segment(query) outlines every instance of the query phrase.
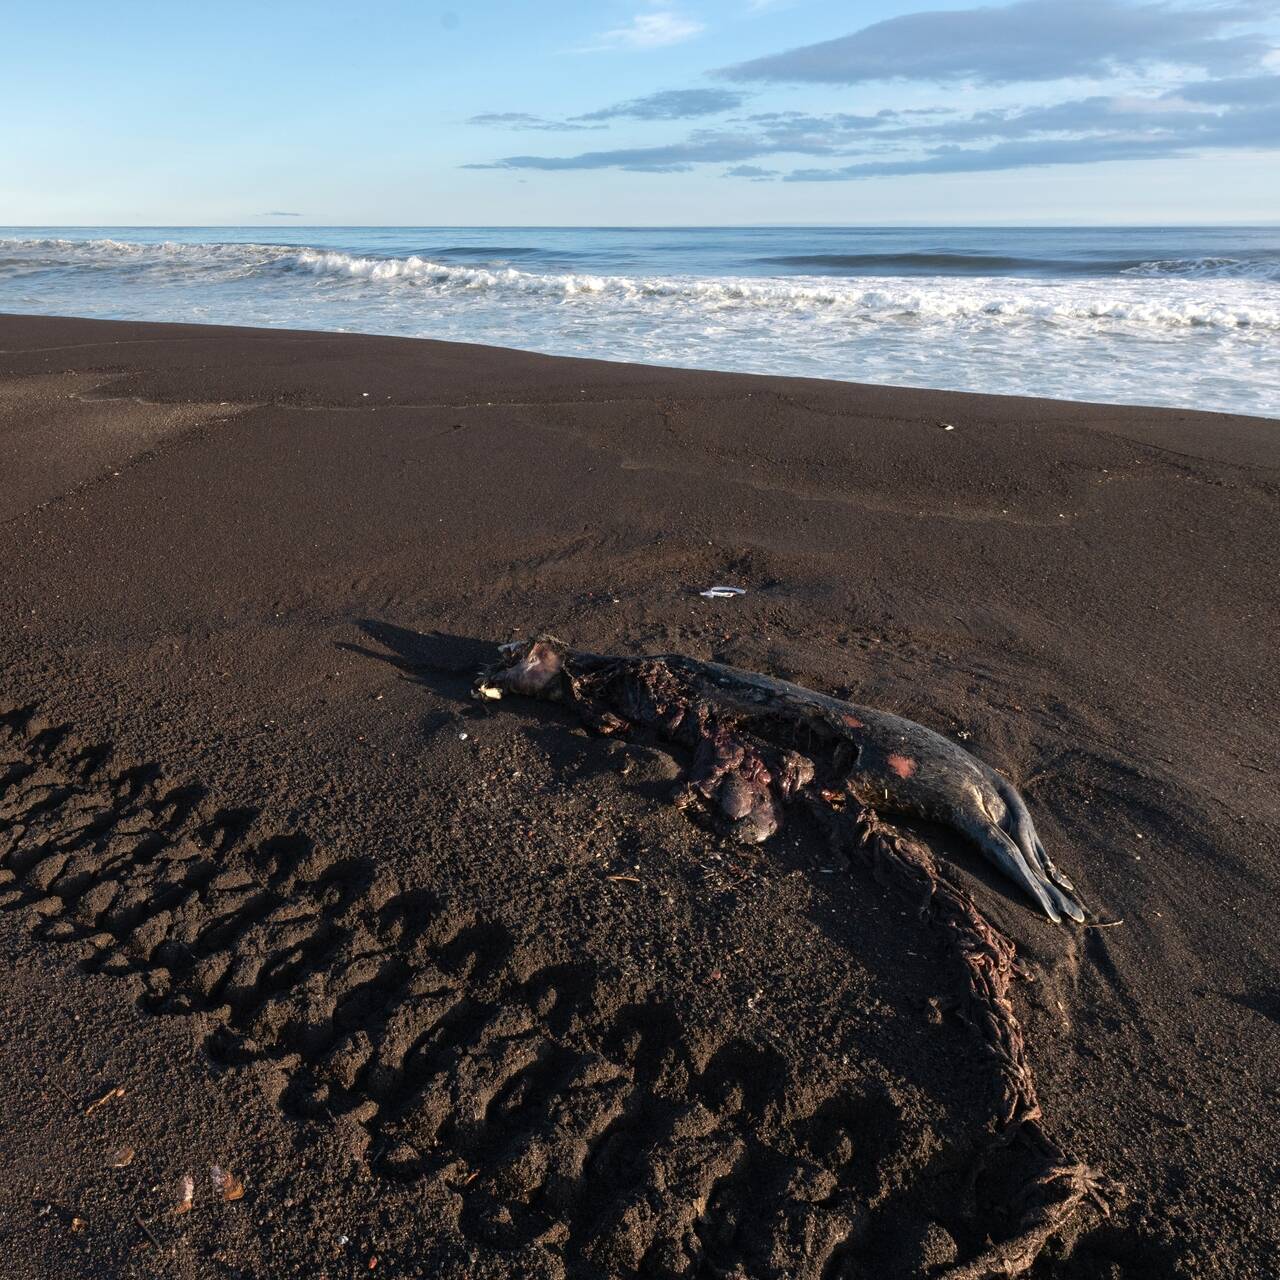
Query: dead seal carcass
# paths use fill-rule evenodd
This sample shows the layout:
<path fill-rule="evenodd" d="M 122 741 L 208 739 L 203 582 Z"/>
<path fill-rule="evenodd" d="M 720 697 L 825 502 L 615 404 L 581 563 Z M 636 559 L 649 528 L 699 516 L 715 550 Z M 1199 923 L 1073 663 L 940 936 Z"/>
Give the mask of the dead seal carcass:
<path fill-rule="evenodd" d="M 566 702 L 589 725 L 606 734 L 644 725 L 692 750 L 694 757 L 675 799 L 702 807 L 723 831 L 756 844 L 778 829 L 783 804 L 801 801 L 827 826 L 835 846 L 869 863 L 878 880 L 916 903 L 921 917 L 943 931 L 966 986 L 955 1012 L 979 1035 L 997 1065 L 1001 1087 L 996 1126 L 977 1162 L 972 1178 L 1015 1142 L 1031 1158 L 1007 1205 L 1013 1233 L 990 1243 L 978 1256 L 947 1269 L 938 1280 L 975 1280 L 1022 1275 L 1033 1267 L 1048 1239 L 1068 1225 L 1091 1202 L 1106 1214 L 1106 1182 L 1096 1170 L 1067 1153 L 1046 1130 L 1025 1038 L 1011 998 L 1011 983 L 1023 970 L 1016 962 L 1014 944 L 989 923 L 965 890 L 943 878 L 927 846 L 878 817 L 877 808 L 917 813 L 958 828 L 1029 892 L 1052 919 L 1085 916 L 1072 887 L 1047 858 L 1018 792 L 1000 775 L 936 733 L 901 718 L 833 699 L 787 682 L 679 655 L 619 659 L 575 651 L 546 635 L 502 647 L 502 661 L 476 681 L 475 695 L 492 699 L 509 692 Z"/>
<path fill-rule="evenodd" d="M 598 731 L 614 734 L 638 723 L 693 750 L 693 762 L 677 801 L 702 807 L 727 834 L 748 843 L 760 843 L 779 829 L 783 805 L 800 795 L 836 806 L 848 801 L 870 811 L 907 813 L 945 824 L 964 834 L 999 868 L 1026 891 L 1052 921 L 1086 919 L 1072 885 L 1047 856 L 1022 797 L 1006 778 L 939 734 L 902 717 L 829 697 L 783 680 L 677 654 L 637 657 L 613 657 L 576 651 L 549 635 L 503 646 L 501 663 L 477 681 L 476 696 L 494 698 L 508 692 L 565 702 Z"/>

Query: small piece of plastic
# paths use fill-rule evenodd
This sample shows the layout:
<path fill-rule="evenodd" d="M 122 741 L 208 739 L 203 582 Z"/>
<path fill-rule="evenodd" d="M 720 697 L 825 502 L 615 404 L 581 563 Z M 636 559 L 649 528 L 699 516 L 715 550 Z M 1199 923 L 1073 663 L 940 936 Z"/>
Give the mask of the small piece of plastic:
<path fill-rule="evenodd" d="M 729 599 L 746 594 L 746 589 L 734 586 L 716 585 L 700 592 L 701 597 L 711 599 Z"/>
<path fill-rule="evenodd" d="M 181 1215 L 190 1211 L 193 1207 L 195 1188 L 194 1177 L 189 1173 L 185 1173 L 179 1181 L 178 1186 L 178 1200 L 171 1211 L 173 1215 Z"/>

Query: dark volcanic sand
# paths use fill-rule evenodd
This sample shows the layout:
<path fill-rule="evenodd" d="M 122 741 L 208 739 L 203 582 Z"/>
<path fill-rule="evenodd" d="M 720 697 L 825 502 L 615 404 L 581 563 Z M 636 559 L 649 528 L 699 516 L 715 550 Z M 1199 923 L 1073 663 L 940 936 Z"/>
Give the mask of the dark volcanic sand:
<path fill-rule="evenodd" d="M 1036 974 L 1016 989 L 1051 1133 L 1123 1187 L 1042 1254 L 1037 1277 L 1273 1276 L 1280 1245 L 1280 923 L 1276 914 L 1279 427 L 1241 418 L 650 369 L 387 338 L 9 317 L 0 323 L 0 926 L 4 946 L 0 1270 L 7 1277 L 868 1277 L 924 1275 L 1014 1229 L 1006 1200 L 1014 1156 L 969 1187 L 999 1089 L 981 1040 L 947 1011 L 961 980 L 937 931 L 800 821 L 754 853 L 726 845 L 663 801 L 681 764 L 666 750 L 590 737 L 557 708 L 509 699 L 488 712 L 466 696 L 493 643 L 545 628 L 586 649 L 711 656 L 901 713 L 958 738 L 1022 786 L 1050 851 L 1111 929 L 1055 928 L 942 832 L 927 838 Z M 242 1200 L 214 1199 L 211 1161 L 244 1179 Z M 720 580 L 749 588 L 739 600 L 705 601 L 695 591 Z M 168 1215 L 186 1171 L 197 1181 L 193 1211 Z"/>

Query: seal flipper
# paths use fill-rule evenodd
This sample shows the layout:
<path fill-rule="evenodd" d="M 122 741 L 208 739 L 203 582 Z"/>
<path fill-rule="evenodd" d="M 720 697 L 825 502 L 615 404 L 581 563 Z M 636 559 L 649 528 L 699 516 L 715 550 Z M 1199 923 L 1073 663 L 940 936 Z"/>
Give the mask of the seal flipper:
<path fill-rule="evenodd" d="M 1084 923 L 1086 919 L 1086 912 L 1084 907 L 1075 899 L 1061 889 L 1054 882 L 1046 882 L 1045 888 L 1055 900 L 1061 912 L 1078 923 Z"/>
<path fill-rule="evenodd" d="M 1063 914 L 1078 922 L 1083 922 L 1086 917 L 1085 909 L 1075 896 L 1074 885 L 1055 865 L 1049 857 L 1035 829 L 1033 821 L 1022 798 L 1015 788 L 1004 779 L 999 778 L 998 789 L 1007 809 L 1005 825 L 1011 828 L 1010 835 L 1014 843 L 1018 846 L 1030 868 L 1039 873 L 1039 878 L 1045 890 Z"/>
<path fill-rule="evenodd" d="M 1038 903 L 1046 916 L 1055 923 L 1061 923 L 1061 916 L 1056 899 L 1061 901 L 1063 896 L 1054 886 L 1032 871 L 1017 844 L 1002 828 L 993 822 L 985 821 L 972 833 L 982 851 L 1011 879 L 1022 886 Z M 1068 910 L 1067 914 L 1074 916 L 1074 912 Z"/>

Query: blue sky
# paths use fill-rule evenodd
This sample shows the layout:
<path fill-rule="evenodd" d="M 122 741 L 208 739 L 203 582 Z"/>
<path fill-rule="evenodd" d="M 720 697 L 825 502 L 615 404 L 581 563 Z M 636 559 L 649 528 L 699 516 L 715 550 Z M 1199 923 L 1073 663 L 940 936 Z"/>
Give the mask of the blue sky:
<path fill-rule="evenodd" d="M 312 3 L 69 3 L 15 4 L 4 19 L 0 70 L 0 224 L 701 224 L 779 222 L 946 223 L 1275 221 L 1280 218 L 1280 0 L 1019 0 L 1015 4 L 810 0 L 646 0 Z"/>

